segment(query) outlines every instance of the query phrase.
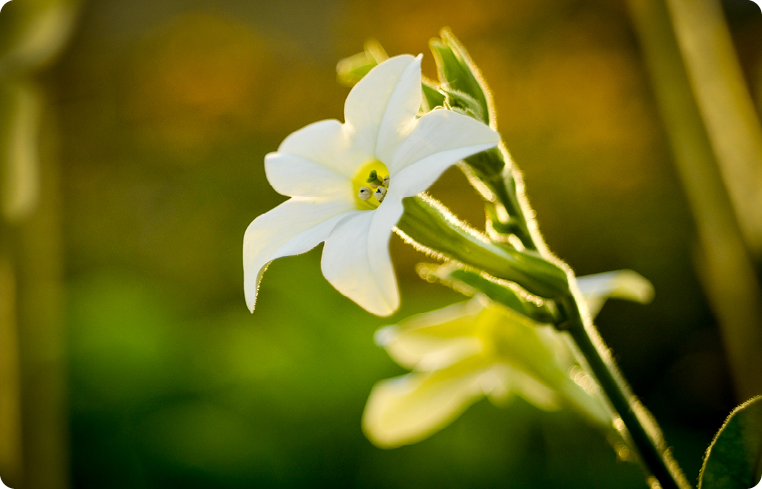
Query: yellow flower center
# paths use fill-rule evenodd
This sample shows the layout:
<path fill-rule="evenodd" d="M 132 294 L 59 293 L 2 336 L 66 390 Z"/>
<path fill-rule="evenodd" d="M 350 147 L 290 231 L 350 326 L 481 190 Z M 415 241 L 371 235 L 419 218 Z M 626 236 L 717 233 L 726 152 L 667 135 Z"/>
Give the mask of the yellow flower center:
<path fill-rule="evenodd" d="M 383 200 L 389 187 L 389 172 L 386 166 L 381 162 L 377 160 L 373 160 L 361 167 L 352 180 L 356 206 L 360 210 L 373 210 L 377 208 Z"/>

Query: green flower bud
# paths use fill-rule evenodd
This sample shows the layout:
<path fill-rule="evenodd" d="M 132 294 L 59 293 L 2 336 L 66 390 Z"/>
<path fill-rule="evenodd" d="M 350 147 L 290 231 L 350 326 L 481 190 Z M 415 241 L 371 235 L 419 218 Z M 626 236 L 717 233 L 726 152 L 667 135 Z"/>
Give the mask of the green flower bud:
<path fill-rule="evenodd" d="M 446 88 L 446 92 L 459 92 L 468 96 L 479 109 L 473 112 L 479 115 L 478 119 L 489 125 L 494 121 L 493 105 L 491 95 L 487 86 L 483 80 L 480 72 L 461 43 L 448 28 L 443 28 L 440 34 L 442 39 L 432 39 L 429 43 L 438 68 L 440 82 Z"/>

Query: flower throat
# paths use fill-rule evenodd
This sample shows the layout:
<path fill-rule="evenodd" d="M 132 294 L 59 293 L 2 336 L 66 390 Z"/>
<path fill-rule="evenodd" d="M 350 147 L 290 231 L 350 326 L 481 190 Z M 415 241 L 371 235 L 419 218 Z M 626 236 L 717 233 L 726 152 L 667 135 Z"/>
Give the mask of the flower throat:
<path fill-rule="evenodd" d="M 360 168 L 352 180 L 356 206 L 360 210 L 375 210 L 383 201 L 389 188 L 390 180 L 389 172 L 386 166 L 381 162 L 377 160 L 373 160 Z"/>

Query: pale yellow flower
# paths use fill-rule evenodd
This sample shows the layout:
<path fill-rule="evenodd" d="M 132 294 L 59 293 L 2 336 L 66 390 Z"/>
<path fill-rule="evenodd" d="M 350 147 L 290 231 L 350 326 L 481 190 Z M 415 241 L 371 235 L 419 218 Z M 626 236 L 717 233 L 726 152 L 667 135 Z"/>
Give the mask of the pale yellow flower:
<path fill-rule="evenodd" d="M 473 403 L 485 396 L 497 404 L 503 404 L 513 395 L 518 395 L 541 409 L 550 410 L 566 405 L 586 414 L 593 422 L 610 427 L 612 419 L 592 379 L 577 365 L 566 335 L 550 325 L 541 325 L 526 317 L 478 295 L 472 300 L 408 318 L 396 325 L 380 329 L 376 337 L 377 343 L 386 349 L 393 360 L 413 372 L 403 376 L 378 382 L 370 394 L 363 417 L 363 429 L 369 439 L 379 447 L 390 448 L 419 441 L 446 427 Z M 597 314 L 607 297 L 619 297 L 644 302 L 650 300 L 652 288 L 647 280 L 631 271 L 620 271 L 580 278 L 579 284 L 593 315 Z"/>

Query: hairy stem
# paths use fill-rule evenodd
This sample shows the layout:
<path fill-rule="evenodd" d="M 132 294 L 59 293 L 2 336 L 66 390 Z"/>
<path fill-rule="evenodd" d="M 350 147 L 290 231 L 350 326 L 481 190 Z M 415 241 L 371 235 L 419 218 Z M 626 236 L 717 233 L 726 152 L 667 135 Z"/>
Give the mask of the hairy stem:
<path fill-rule="evenodd" d="M 619 420 L 615 421 L 615 426 L 636 447 L 642 462 L 663 489 L 685 489 L 691 487 L 678 465 L 671 455 L 656 423 L 633 394 L 615 364 L 608 349 L 592 323 L 581 316 L 579 306 L 575 298 L 570 296 L 561 300 L 561 306 L 569 318 L 558 327 L 569 332 L 586 361 L 589 368 L 597 379 L 599 384 L 619 416 Z"/>
<path fill-rule="evenodd" d="M 558 328 L 569 332 L 588 366 L 619 417 L 618 428 L 636 450 L 645 469 L 650 473 L 649 484 L 656 488 L 655 481 L 663 489 L 686 489 L 691 487 L 667 448 L 656 423 L 639 402 L 618 370 L 605 344 L 593 324 L 582 312 L 576 298 L 570 293 L 555 301 L 564 315 Z M 476 185 L 495 206 L 501 206 L 509 215 L 492 224 L 493 232 L 515 235 L 527 249 L 536 250 L 550 261 L 558 261 L 549 253 L 533 219 L 533 213 L 524 194 L 521 176 L 506 150 L 502 147 L 468 159 L 471 181 L 480 180 Z M 573 275 L 570 271 L 568 281 L 574 281 Z"/>

